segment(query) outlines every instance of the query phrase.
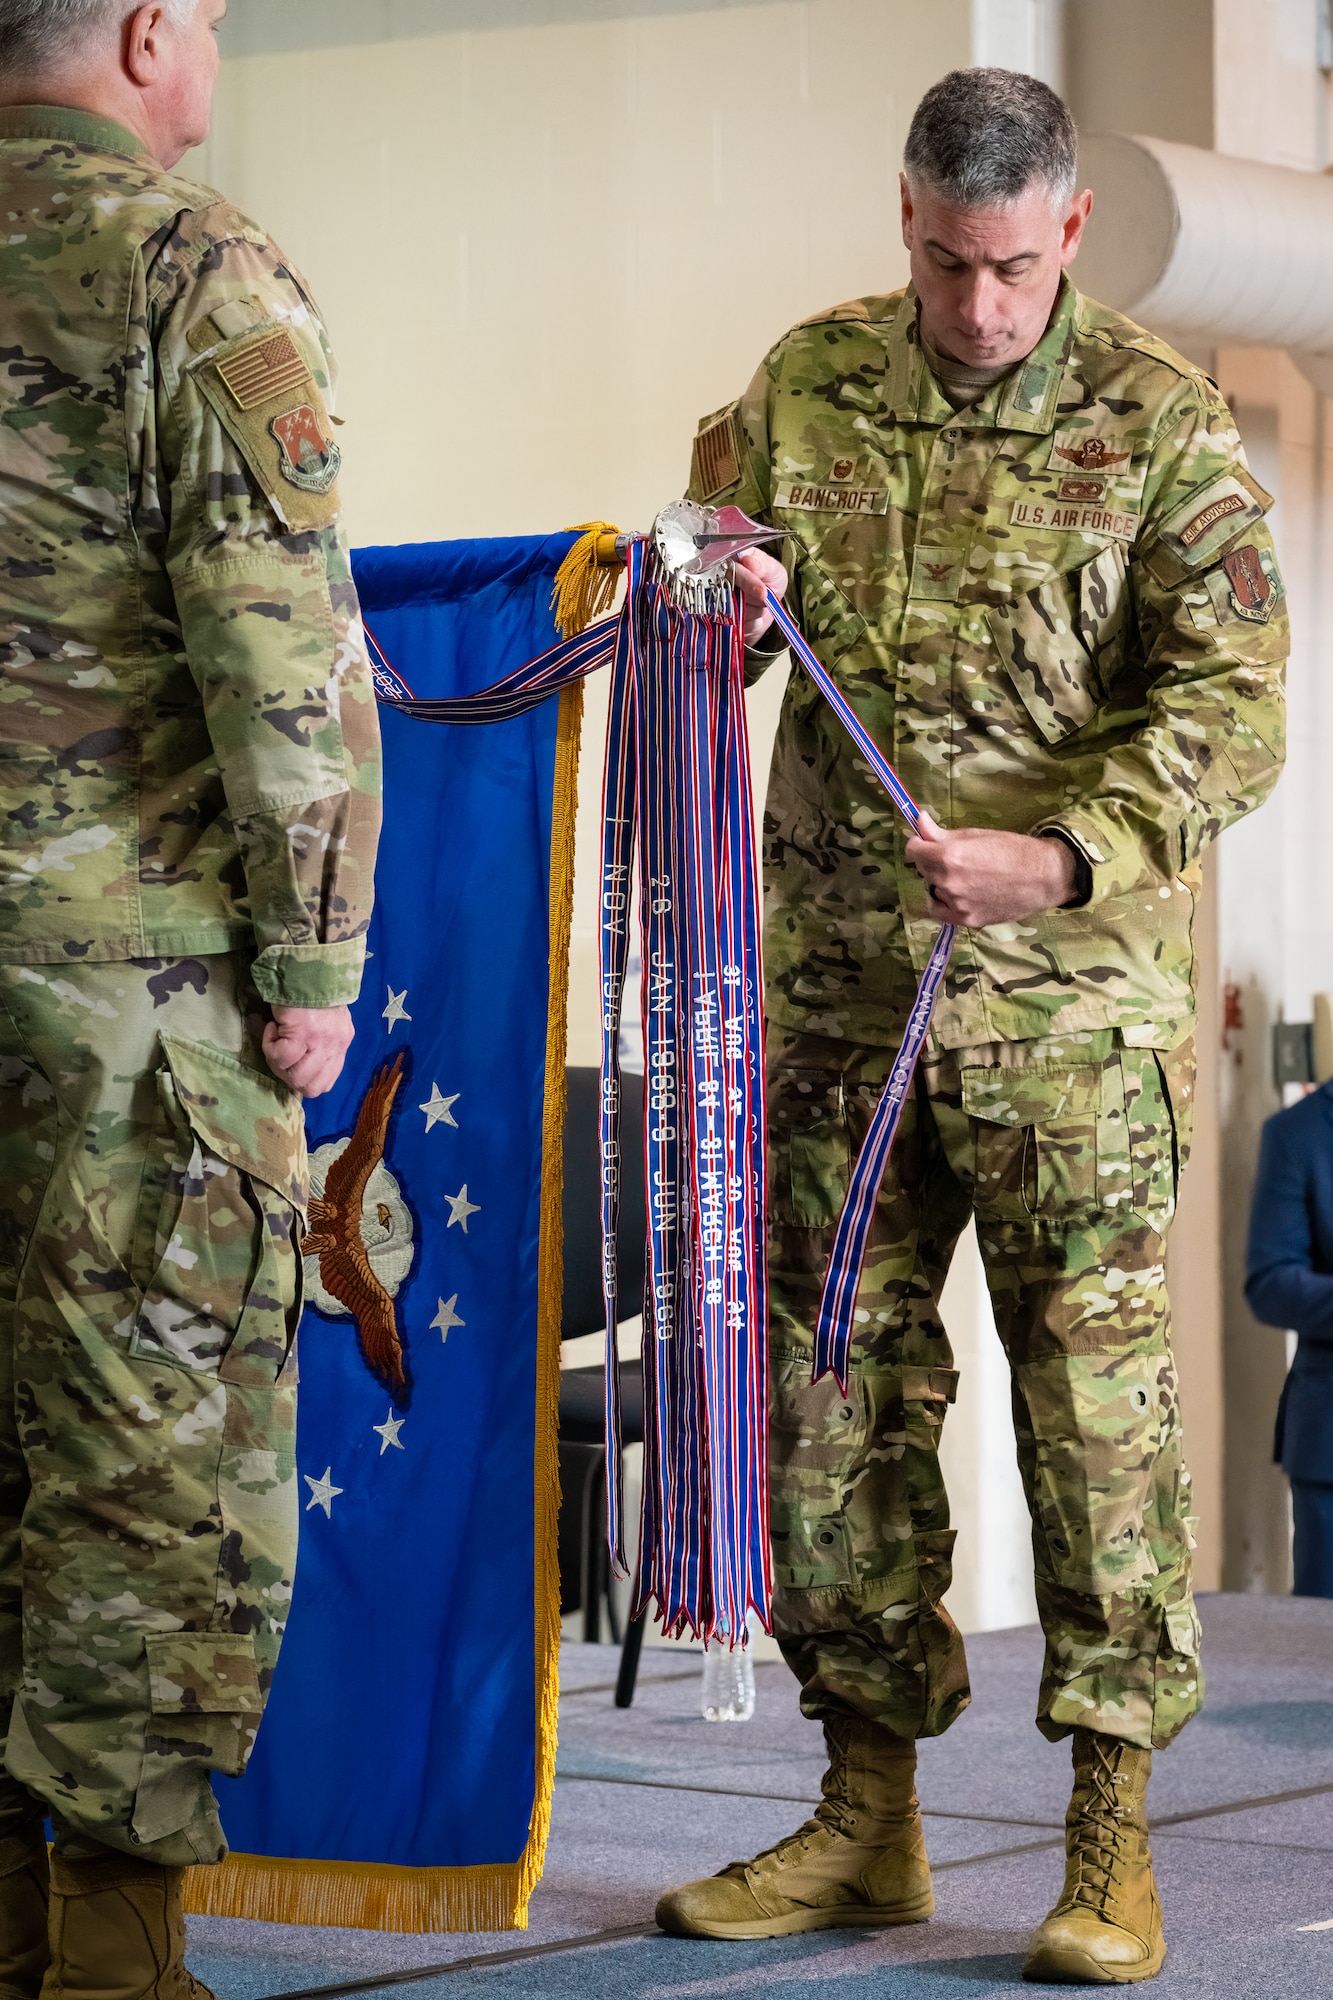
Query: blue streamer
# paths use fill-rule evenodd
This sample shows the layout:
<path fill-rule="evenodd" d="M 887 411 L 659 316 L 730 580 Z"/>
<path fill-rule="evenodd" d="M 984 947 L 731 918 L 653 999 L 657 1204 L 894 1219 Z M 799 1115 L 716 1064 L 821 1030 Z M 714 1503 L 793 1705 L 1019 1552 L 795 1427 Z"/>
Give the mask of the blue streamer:
<path fill-rule="evenodd" d="M 852 1175 L 823 1289 L 817 1326 L 812 1381 L 818 1381 L 831 1372 L 846 1395 L 856 1300 L 871 1224 L 891 1149 L 957 935 L 956 926 L 942 926 L 923 975 L 904 1036 Z M 770 592 L 766 601 L 793 652 L 834 709 L 913 831 L 919 827 L 920 810 L 780 601 Z"/>

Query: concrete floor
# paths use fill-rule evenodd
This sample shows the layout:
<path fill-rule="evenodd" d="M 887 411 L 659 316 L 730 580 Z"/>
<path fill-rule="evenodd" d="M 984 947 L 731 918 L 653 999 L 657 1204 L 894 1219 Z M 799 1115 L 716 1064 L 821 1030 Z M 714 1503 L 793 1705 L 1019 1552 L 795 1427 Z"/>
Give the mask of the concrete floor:
<path fill-rule="evenodd" d="M 616 1655 L 611 1647 L 565 1647 L 560 1758 L 548 1867 L 525 1934 L 408 1938 L 191 1919 L 191 1966 L 222 2000 L 396 1992 L 408 2000 L 561 2000 L 705 2000 L 705 1996 L 777 1995 L 783 2000 L 961 2000 L 1044 1990 L 1019 1981 L 1025 1938 L 1059 1892 L 1069 1751 L 1046 1743 L 1032 1726 L 1041 1640 L 1031 1627 L 969 1640 L 975 1704 L 946 1738 L 923 1745 L 919 1786 L 936 1880 L 937 1914 L 928 1925 L 878 1933 L 832 1933 L 762 1944 L 695 1944 L 660 1937 L 650 1923 L 659 1889 L 758 1850 L 798 1824 L 818 1794 L 822 1733 L 799 1715 L 792 1680 L 780 1664 L 759 1666 L 757 1712 L 749 1724 L 707 1725 L 700 1716 L 697 1664 L 670 1651 L 647 1653 L 635 1707 L 619 1713 L 610 1702 Z M 1216 1595 L 1202 1600 L 1209 1702 L 1175 1747 L 1157 1759 L 1150 1805 L 1170 1954 L 1151 1992 L 1162 2000 L 1287 2000 L 1333 1996 L 1333 1603 Z"/>

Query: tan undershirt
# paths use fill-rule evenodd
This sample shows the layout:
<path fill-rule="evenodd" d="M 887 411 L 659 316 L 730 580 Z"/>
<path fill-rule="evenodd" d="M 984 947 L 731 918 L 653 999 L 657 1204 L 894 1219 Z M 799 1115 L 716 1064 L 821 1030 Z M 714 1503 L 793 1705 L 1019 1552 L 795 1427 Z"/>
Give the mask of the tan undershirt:
<path fill-rule="evenodd" d="M 973 366 L 956 361 L 935 351 L 922 335 L 921 340 L 923 354 L 943 394 L 955 412 L 974 406 L 994 384 L 1010 374 L 1018 364 L 1010 363 L 997 366 Z"/>

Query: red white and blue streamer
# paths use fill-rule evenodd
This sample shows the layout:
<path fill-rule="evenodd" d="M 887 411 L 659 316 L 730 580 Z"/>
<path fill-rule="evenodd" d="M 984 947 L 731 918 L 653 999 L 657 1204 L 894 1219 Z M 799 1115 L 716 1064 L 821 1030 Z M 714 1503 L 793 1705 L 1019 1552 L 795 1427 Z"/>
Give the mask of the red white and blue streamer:
<path fill-rule="evenodd" d="M 644 1323 L 644 1494 L 636 1612 L 655 1599 L 666 1630 L 739 1639 L 751 1608 L 767 1621 L 770 1591 L 766 1472 L 766 1276 L 761 1223 L 766 1210 L 766 1142 L 758 875 L 744 700 L 744 649 L 739 596 L 723 577 L 701 591 L 699 605 L 682 604 L 651 543 L 632 546 L 625 623 L 630 643 L 617 651 L 609 740 L 603 903 L 605 1137 L 613 1144 L 624 940 L 617 927 L 631 839 L 637 849 L 646 1091 L 645 1137 L 649 1246 Z M 607 1325 L 617 1324 L 616 1300 L 608 1284 Z"/>
<path fill-rule="evenodd" d="M 767 1172 L 759 886 L 745 711 L 742 601 L 724 573 L 680 591 L 646 538 L 629 543 L 625 609 L 470 697 L 418 700 L 368 633 L 378 698 L 419 720 L 476 726 L 518 715 L 607 663 L 613 667 L 604 787 L 601 904 L 603 1282 L 607 1325 L 608 1534 L 616 1567 L 625 1570 L 615 1250 L 621 1185 L 619 1031 L 637 886 L 645 1065 L 645 1172 L 649 1230 L 643 1336 L 645 1456 L 636 1615 L 654 1601 L 667 1631 L 741 1642 L 751 1609 L 767 1624 L 771 1592 L 766 1473 Z M 823 1292 L 816 1336 L 814 1380 L 832 1371 L 845 1391 L 859 1280 L 880 1186 L 957 932 L 944 926 L 931 952 L 903 1039 L 850 1183 Z M 769 607 L 798 661 L 830 702 L 910 826 L 920 821 L 916 805 L 782 604 L 770 594 Z"/>
<path fill-rule="evenodd" d="M 846 1395 L 857 1293 L 878 1195 L 904 1107 L 956 939 L 956 926 L 942 926 L 925 968 L 902 1041 L 852 1175 L 824 1285 L 816 1331 L 813 1381 L 831 1372 Z M 767 602 L 794 655 L 832 706 L 912 830 L 919 828 L 920 810 L 781 602 L 770 592 Z"/>

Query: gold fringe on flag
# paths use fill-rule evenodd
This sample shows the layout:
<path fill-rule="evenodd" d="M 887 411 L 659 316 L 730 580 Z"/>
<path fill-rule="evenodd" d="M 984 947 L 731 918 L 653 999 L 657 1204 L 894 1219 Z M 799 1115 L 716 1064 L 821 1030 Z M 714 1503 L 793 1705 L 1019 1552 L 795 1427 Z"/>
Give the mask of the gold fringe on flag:
<path fill-rule="evenodd" d="M 401 1934 L 502 1931 L 527 1928 L 527 1853 L 517 1864 L 435 1869 L 234 1855 L 215 1867 L 195 1867 L 186 1876 L 184 1899 L 187 1912 L 301 1926 L 351 1928 Z"/>
<path fill-rule="evenodd" d="M 619 531 L 613 524 L 598 521 L 577 525 L 582 538 L 569 551 L 557 571 L 550 605 L 563 639 L 575 638 L 613 605 L 625 565 L 624 552 L 618 547 Z"/>
<path fill-rule="evenodd" d="M 569 957 L 583 688 L 581 682 L 562 691 L 558 717 L 550 859 L 549 986 L 538 1263 L 539 1278 L 534 1473 L 535 1667 L 535 1793 L 526 1846 L 515 1863 L 451 1868 L 421 1868 L 234 1854 L 216 1867 L 194 1867 L 185 1876 L 184 1903 L 187 1912 L 296 1925 L 366 1929 L 403 1934 L 526 1930 L 529 1901 L 543 1871 L 551 1815 L 557 1741 L 560 1634 L 558 1416 L 563 1278 L 562 1207 Z"/>
<path fill-rule="evenodd" d="M 573 903 L 578 774 L 584 691 L 581 681 L 563 691 L 559 704 L 550 861 L 550 966 L 538 1265 L 539 1288 L 536 1404 L 534 1559 L 536 1586 L 536 1787 L 528 1844 L 519 1862 L 521 1910 L 514 1927 L 526 1929 L 528 1902 L 542 1875 L 551 1817 L 557 1745 L 561 1621 L 558 1534 L 560 1499 L 558 1432 L 563 1296 L 563 1152 L 567 1096 L 566 1077 L 570 944 Z"/>

